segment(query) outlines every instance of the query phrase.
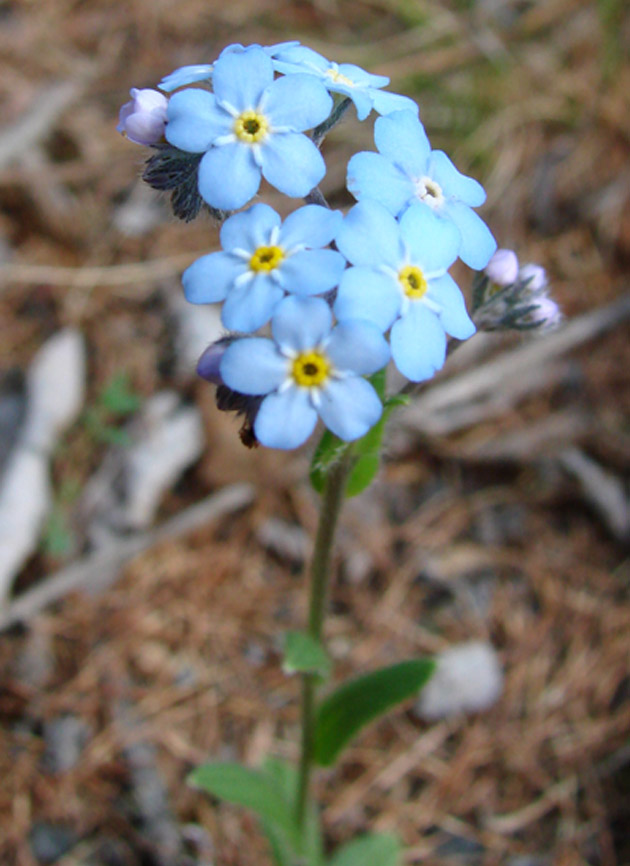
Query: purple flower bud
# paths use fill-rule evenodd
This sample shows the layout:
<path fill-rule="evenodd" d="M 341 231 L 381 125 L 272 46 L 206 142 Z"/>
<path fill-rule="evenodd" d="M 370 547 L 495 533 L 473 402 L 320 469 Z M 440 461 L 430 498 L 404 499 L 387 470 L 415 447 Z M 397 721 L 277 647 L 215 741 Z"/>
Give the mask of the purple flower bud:
<path fill-rule="evenodd" d="M 496 284 L 500 286 L 507 286 L 514 283 L 518 277 L 518 259 L 516 255 L 512 250 L 504 249 L 498 249 L 493 255 L 485 269 L 485 274 Z"/>
<path fill-rule="evenodd" d="M 530 263 L 521 267 L 519 273 L 519 279 L 522 283 L 526 284 L 526 288 L 533 293 L 537 293 L 546 288 L 548 281 L 545 269 L 539 265 Z"/>
<path fill-rule="evenodd" d="M 117 129 L 130 140 L 141 145 L 154 145 L 163 138 L 166 122 L 168 99 L 156 90 L 132 88 L 130 92 L 132 99 L 121 107 Z"/>
<path fill-rule="evenodd" d="M 227 338 L 222 338 L 208 346 L 199 359 L 197 366 L 197 372 L 199 376 L 216 385 L 224 384 L 220 372 L 220 364 L 225 351 L 232 341 L 232 338 Z"/>

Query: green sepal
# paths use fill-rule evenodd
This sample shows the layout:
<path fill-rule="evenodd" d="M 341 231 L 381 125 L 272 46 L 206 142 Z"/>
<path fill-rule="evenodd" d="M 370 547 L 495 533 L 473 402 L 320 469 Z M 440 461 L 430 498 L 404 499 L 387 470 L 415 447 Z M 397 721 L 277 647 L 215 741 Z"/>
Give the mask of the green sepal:
<path fill-rule="evenodd" d="M 400 861 L 401 847 L 398 839 L 394 835 L 382 833 L 383 834 L 370 834 L 351 841 L 337 850 L 329 862 L 329 866 L 369 866 L 398 866 Z"/>
<path fill-rule="evenodd" d="M 305 632 L 293 631 L 286 634 L 285 638 L 283 670 L 286 674 L 300 673 L 317 675 L 322 678 L 328 678 L 332 665 L 330 658 L 321 643 Z"/>
<path fill-rule="evenodd" d="M 267 757 L 263 763 L 263 771 L 280 787 L 288 803 L 295 803 L 297 799 L 298 785 L 298 774 L 296 768 L 287 762 L 275 757 Z M 318 807 L 313 803 L 308 812 L 305 825 L 305 837 L 303 841 L 303 850 L 308 866 L 323 866 L 324 862 L 323 844 Z M 295 857 L 290 847 L 278 832 L 269 822 L 263 821 L 263 828 L 271 846 L 276 866 L 295 866 Z"/>
<path fill-rule="evenodd" d="M 286 840 L 294 850 L 300 850 L 300 835 L 288 800 L 278 782 L 267 773 L 245 767 L 236 763 L 217 762 L 200 766 L 189 775 L 188 780 L 189 784 L 225 801 L 251 809 L 267 824 L 273 827 L 281 841 Z"/>
<path fill-rule="evenodd" d="M 345 683 L 323 700 L 317 712 L 314 741 L 314 758 L 321 766 L 329 766 L 333 764 L 341 751 L 362 728 L 403 701 L 416 695 L 429 680 L 435 668 L 435 662 L 427 657 L 407 661 L 369 673 Z"/>

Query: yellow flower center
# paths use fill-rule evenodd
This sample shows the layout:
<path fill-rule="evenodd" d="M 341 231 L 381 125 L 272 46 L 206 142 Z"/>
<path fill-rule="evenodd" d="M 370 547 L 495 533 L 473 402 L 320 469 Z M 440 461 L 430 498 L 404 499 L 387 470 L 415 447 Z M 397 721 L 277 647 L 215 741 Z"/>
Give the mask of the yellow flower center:
<path fill-rule="evenodd" d="M 441 186 L 434 180 L 426 176 L 416 180 L 415 184 L 416 188 L 416 195 L 427 204 L 433 207 L 440 205 L 445 200 Z"/>
<path fill-rule="evenodd" d="M 428 284 L 425 276 L 421 269 L 415 266 L 410 265 L 401 269 L 398 275 L 399 282 L 401 283 L 403 290 L 408 297 L 415 300 L 423 297 L 428 289 Z"/>
<path fill-rule="evenodd" d="M 319 386 L 328 378 L 331 368 L 331 364 L 324 354 L 315 350 L 300 353 L 293 361 L 291 373 L 296 384 L 303 387 L 308 387 Z"/>
<path fill-rule="evenodd" d="M 257 248 L 251 257 L 249 263 L 250 270 L 257 272 L 268 272 L 273 270 L 278 267 L 285 257 L 284 252 L 279 246 L 262 246 Z"/>
<path fill-rule="evenodd" d="M 269 125 L 267 118 L 262 114 L 253 110 L 244 111 L 235 121 L 234 126 L 234 131 L 238 139 L 243 142 L 249 144 L 257 143 L 263 140 L 268 135 Z"/>
<path fill-rule="evenodd" d="M 331 80 L 336 83 L 343 84 L 351 87 L 355 86 L 355 82 L 351 79 L 341 73 L 333 67 L 331 67 L 326 70 L 326 73 Z"/>

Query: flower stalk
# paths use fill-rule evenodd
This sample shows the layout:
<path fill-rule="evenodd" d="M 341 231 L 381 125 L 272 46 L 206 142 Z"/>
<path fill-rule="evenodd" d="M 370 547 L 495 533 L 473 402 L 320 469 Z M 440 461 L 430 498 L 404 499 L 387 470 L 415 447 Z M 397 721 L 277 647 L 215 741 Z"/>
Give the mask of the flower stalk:
<path fill-rule="evenodd" d="M 351 445 L 330 468 L 322 495 L 319 521 L 310 570 L 310 595 L 308 619 L 308 633 L 315 641 L 321 642 L 329 583 L 331 558 L 339 515 L 343 504 L 346 482 L 353 465 Z M 317 677 L 311 673 L 302 676 L 301 739 L 301 749 L 296 806 L 296 818 L 298 825 L 303 834 L 308 811 L 310 783 L 313 763 L 312 757 L 315 728 Z"/>

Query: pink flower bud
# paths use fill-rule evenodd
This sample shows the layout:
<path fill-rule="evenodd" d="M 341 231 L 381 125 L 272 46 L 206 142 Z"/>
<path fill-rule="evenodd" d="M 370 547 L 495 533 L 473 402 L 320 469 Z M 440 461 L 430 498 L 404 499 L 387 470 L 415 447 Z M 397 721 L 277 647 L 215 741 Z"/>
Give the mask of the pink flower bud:
<path fill-rule="evenodd" d="M 539 292 L 547 286 L 548 281 L 546 271 L 542 266 L 535 264 L 526 264 L 520 268 L 519 274 L 519 278 L 522 283 L 526 283 L 529 291 L 534 293 Z"/>
<path fill-rule="evenodd" d="M 516 255 L 512 250 L 504 249 L 498 249 L 493 255 L 485 269 L 485 274 L 489 277 L 491 281 L 500 286 L 507 286 L 514 283 L 518 277 L 518 259 Z"/>
<path fill-rule="evenodd" d="M 168 101 L 167 97 L 155 90 L 132 88 L 130 92 L 132 99 L 121 107 L 117 129 L 133 142 L 144 145 L 150 145 L 155 144 L 163 138 L 166 121 Z"/>
<path fill-rule="evenodd" d="M 523 318 L 523 322 L 530 327 L 535 327 L 539 333 L 543 333 L 553 330 L 559 326 L 563 317 L 558 304 L 550 298 L 546 297 L 541 297 L 536 300 L 537 306 L 532 310 Z"/>

